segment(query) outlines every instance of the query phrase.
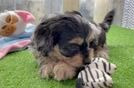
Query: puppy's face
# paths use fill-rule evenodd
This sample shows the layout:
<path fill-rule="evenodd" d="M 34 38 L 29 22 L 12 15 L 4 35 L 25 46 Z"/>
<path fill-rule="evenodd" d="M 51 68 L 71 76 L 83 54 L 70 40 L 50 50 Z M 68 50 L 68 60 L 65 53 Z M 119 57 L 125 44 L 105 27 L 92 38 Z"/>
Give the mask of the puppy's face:
<path fill-rule="evenodd" d="M 78 23 L 74 22 L 76 23 L 76 25 L 72 25 L 73 23 L 73 22 L 66 24 L 65 22 L 65 26 L 64 24 L 62 31 L 60 31 L 60 36 L 59 34 L 60 38 L 59 37 L 57 45 L 58 47 L 56 48 L 59 48 L 57 52 L 59 52 L 59 57 L 61 58 L 62 56 L 62 60 L 64 57 L 64 60 L 69 61 L 71 61 L 75 62 L 73 64 L 78 61 L 81 65 L 83 61 L 86 63 L 85 61 L 87 61 L 88 64 L 89 62 L 89 43 L 88 39 L 89 41 L 88 37 L 92 31 L 86 22 L 81 25 L 77 19 L 75 20 L 78 21 Z M 83 24 L 86 27 L 84 28 L 83 29 Z M 74 61 L 72 60 L 76 60 Z M 72 62 L 68 62 L 70 63 Z"/>
<path fill-rule="evenodd" d="M 101 26 L 101 25 L 106 26 L 108 27 L 110 26 L 106 24 L 104 25 L 103 24 L 99 25 L 96 25 L 87 21 L 87 20 L 82 17 L 80 13 L 76 12 L 68 12 L 63 15 L 59 15 L 45 20 L 40 23 L 35 32 L 33 38 L 33 43 L 35 47 L 35 48 L 42 56 L 51 58 L 52 59 L 62 60 L 66 62 L 73 66 L 79 66 L 83 64 L 83 63 L 86 64 L 90 63 L 90 59 L 92 55 L 93 56 L 92 52 L 93 46 L 94 48 L 97 44 L 96 41 L 99 37 L 103 28 Z"/>

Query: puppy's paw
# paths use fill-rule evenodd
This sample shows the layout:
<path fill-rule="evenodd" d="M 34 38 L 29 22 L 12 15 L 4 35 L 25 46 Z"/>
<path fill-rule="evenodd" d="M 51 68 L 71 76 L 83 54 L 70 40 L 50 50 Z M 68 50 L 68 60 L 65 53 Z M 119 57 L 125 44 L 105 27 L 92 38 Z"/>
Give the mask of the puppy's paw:
<path fill-rule="evenodd" d="M 58 80 L 58 81 L 62 80 L 71 79 L 75 76 L 76 72 L 75 74 L 75 68 L 72 67 L 66 64 L 66 63 L 61 62 L 59 63 L 56 65 L 55 65 L 54 69 L 53 73 L 54 71 L 54 79 Z"/>
<path fill-rule="evenodd" d="M 41 78 L 48 78 L 53 77 L 54 73 L 53 75 L 53 70 L 55 63 L 48 63 L 50 64 L 43 65 L 41 66 L 39 71 Z"/>

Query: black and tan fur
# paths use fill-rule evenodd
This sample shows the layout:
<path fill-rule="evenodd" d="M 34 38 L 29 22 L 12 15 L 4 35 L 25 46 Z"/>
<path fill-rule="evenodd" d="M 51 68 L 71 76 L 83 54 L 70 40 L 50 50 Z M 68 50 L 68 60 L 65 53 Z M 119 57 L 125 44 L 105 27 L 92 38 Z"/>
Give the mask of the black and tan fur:
<path fill-rule="evenodd" d="M 32 37 L 32 42 L 33 54 L 37 60 L 40 67 L 40 73 L 42 78 L 52 77 L 56 79 L 57 80 L 62 80 L 71 79 L 77 74 L 77 70 L 84 64 L 89 64 L 91 59 L 92 58 L 98 55 L 103 56 L 101 52 L 104 51 L 107 55 L 107 52 L 105 52 L 106 38 L 106 32 L 109 28 L 112 22 L 114 12 L 112 11 L 107 15 L 103 23 L 99 24 L 95 24 L 88 21 L 79 13 L 79 12 L 76 11 L 72 12 L 67 12 L 64 14 L 58 15 L 48 19 L 43 20 L 38 26 L 35 31 Z"/>

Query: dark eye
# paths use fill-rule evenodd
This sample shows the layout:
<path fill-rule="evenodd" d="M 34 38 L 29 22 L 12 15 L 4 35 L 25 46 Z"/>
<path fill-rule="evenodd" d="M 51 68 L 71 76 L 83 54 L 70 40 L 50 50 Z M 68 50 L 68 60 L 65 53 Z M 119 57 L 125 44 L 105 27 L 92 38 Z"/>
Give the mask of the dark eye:
<path fill-rule="evenodd" d="M 69 44 L 65 46 L 63 48 L 62 46 L 61 53 L 62 54 L 67 57 L 71 57 L 78 53 L 80 50 L 80 46 L 76 44 Z"/>
<path fill-rule="evenodd" d="M 90 42 L 89 47 L 92 48 L 96 48 L 97 46 L 97 40 L 94 39 L 94 40 Z"/>

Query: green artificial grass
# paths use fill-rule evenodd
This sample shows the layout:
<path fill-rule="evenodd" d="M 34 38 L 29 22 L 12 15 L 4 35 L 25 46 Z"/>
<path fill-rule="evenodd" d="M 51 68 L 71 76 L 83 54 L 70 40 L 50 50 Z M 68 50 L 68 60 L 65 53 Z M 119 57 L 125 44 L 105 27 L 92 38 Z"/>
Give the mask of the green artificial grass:
<path fill-rule="evenodd" d="M 28 50 L 24 50 L 24 51 L 12 53 L 7 55 L 4 59 L 0 60 L 0 88 L 75 88 L 75 80 L 76 79 L 59 82 L 52 79 L 41 79 L 39 76 L 38 71 L 38 67 L 35 60 L 32 55 Z M 113 88 L 134 88 L 134 67 L 134 31 L 130 30 L 129 30 L 115 26 L 112 26 L 112 27 L 107 35 L 107 41 L 109 48 L 110 57 L 110 61 L 116 64 L 117 66 L 117 70 L 113 76 L 114 85 Z"/>

